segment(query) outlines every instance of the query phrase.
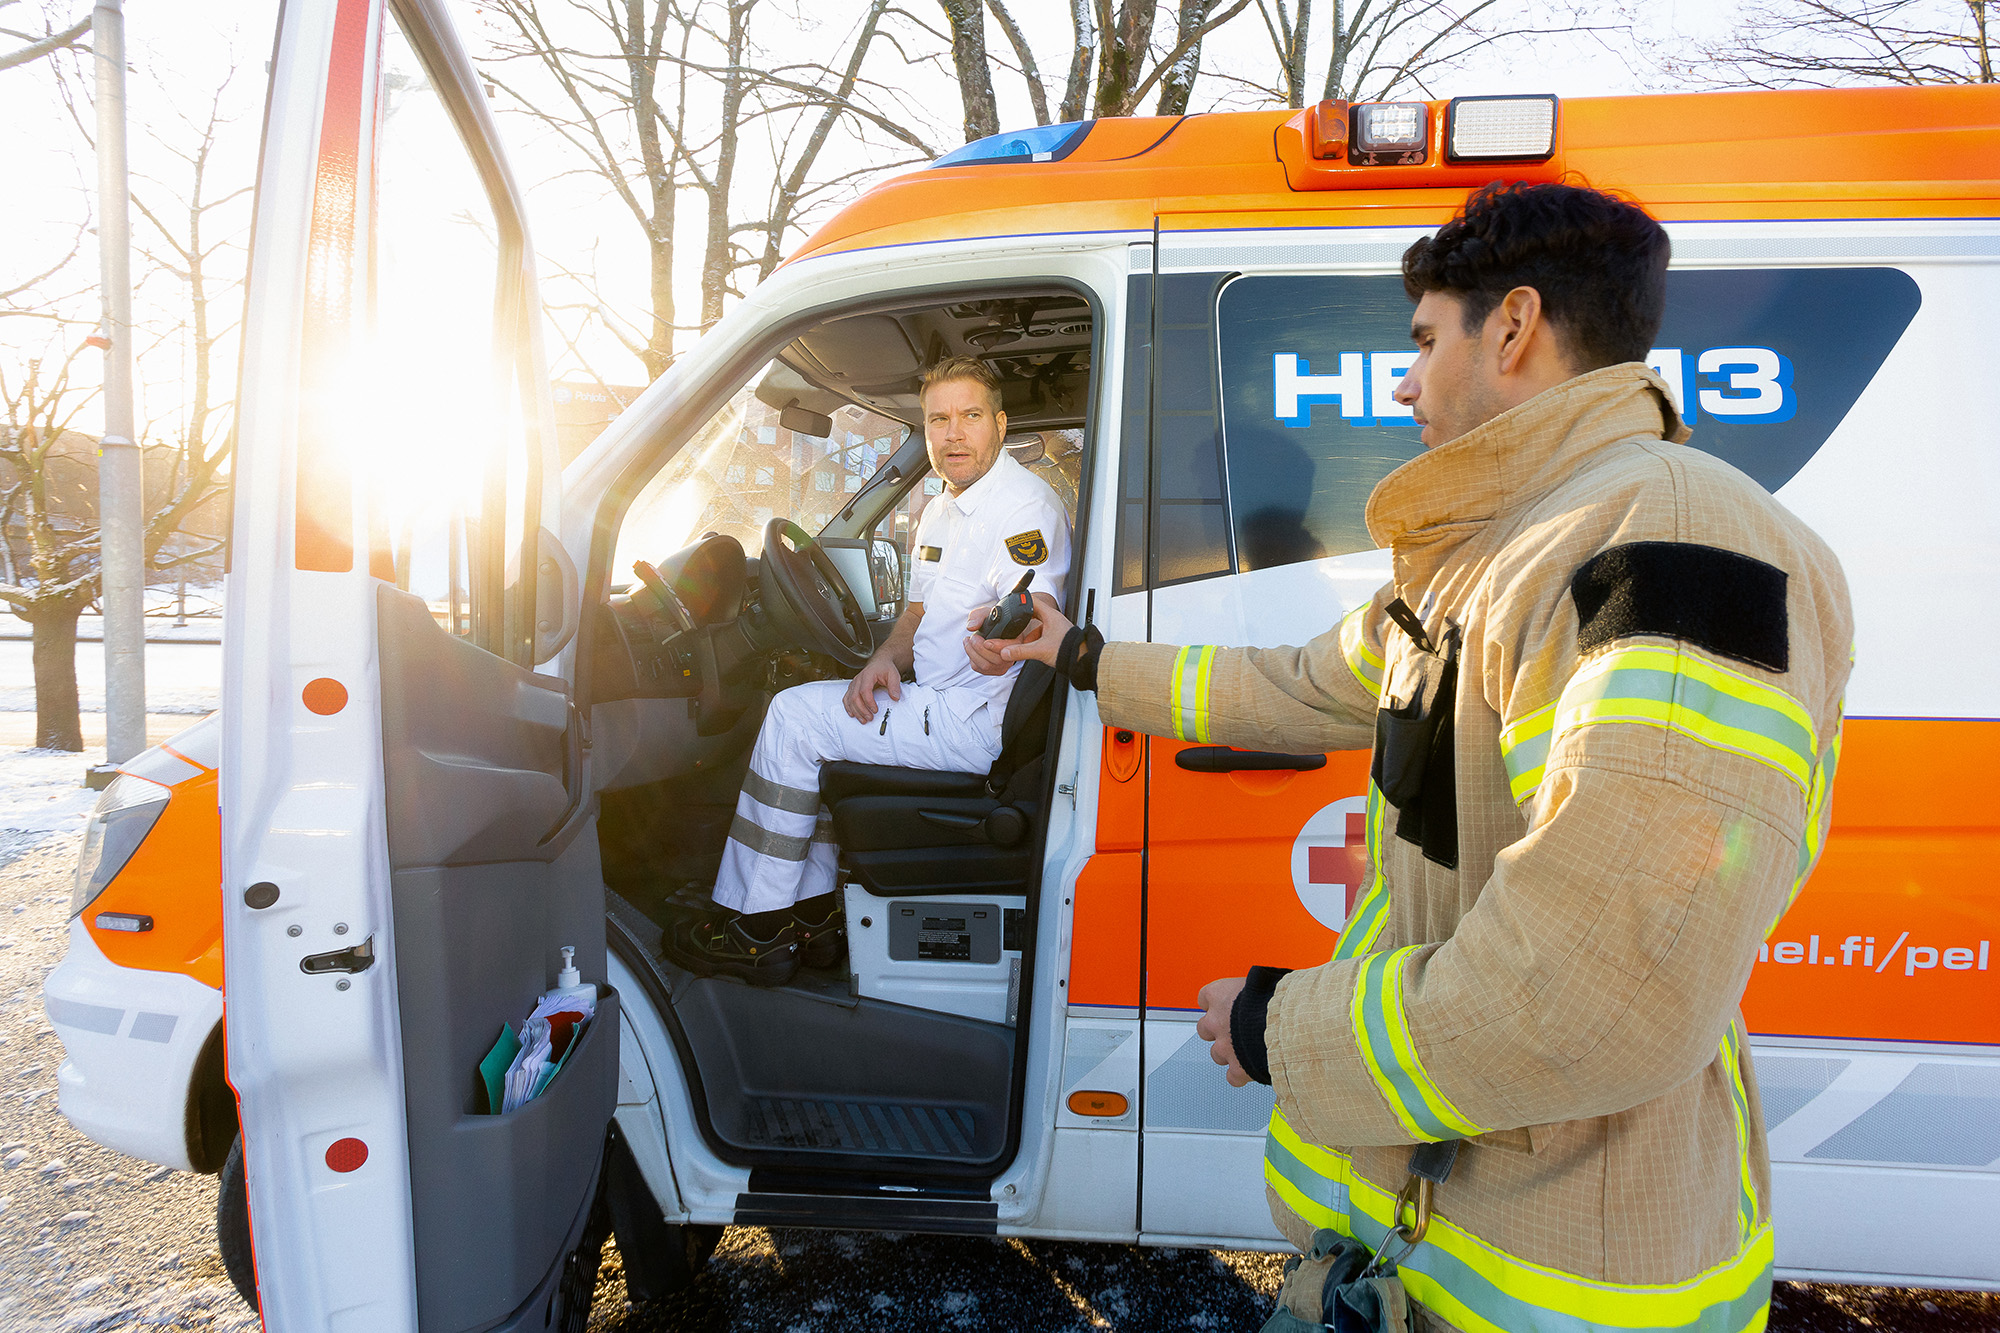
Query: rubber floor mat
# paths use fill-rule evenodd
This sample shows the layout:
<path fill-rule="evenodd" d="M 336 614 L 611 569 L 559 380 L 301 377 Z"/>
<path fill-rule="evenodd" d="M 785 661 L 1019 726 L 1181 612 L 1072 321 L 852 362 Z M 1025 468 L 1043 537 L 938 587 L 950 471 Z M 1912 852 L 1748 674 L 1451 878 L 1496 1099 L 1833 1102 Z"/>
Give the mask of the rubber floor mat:
<path fill-rule="evenodd" d="M 754 1099 L 751 1135 L 757 1146 L 933 1157 L 969 1158 L 975 1156 L 976 1124 L 973 1112 L 967 1108 L 761 1097 Z"/>

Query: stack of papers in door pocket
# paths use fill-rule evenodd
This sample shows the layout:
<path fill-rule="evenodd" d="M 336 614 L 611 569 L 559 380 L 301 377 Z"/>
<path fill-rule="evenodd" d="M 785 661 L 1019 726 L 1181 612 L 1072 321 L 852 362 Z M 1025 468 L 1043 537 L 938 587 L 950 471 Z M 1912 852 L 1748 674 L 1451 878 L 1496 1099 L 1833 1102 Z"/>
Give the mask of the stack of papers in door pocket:
<path fill-rule="evenodd" d="M 572 995 L 546 995 L 517 1032 L 506 1028 L 480 1067 L 488 1092 L 489 1112 L 510 1113 L 541 1094 L 560 1069 L 594 1014 L 594 999 Z M 498 1071 L 505 1060 L 504 1078 Z"/>

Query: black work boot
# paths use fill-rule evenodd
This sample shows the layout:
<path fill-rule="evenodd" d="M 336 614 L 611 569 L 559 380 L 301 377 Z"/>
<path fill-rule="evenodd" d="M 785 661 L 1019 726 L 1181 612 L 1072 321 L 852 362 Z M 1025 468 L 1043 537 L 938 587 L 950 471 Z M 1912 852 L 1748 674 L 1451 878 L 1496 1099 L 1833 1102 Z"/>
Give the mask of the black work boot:
<path fill-rule="evenodd" d="M 763 987 L 786 984 L 799 968 L 801 949 L 796 931 L 782 913 L 743 914 L 712 907 L 708 912 L 677 915 L 662 933 L 662 951 L 674 962 L 696 974 L 733 976 Z"/>
<path fill-rule="evenodd" d="M 845 955 L 846 933 L 842 895 L 836 892 L 800 901 L 791 909 L 791 923 L 800 944 L 803 965 L 812 968 L 832 968 L 840 966 Z"/>

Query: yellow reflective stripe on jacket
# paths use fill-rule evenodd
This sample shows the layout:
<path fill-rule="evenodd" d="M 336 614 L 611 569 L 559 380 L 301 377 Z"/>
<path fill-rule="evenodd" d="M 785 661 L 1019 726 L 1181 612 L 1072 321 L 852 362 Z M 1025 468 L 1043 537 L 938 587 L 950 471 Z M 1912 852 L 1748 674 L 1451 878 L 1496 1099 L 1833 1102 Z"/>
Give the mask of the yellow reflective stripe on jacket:
<path fill-rule="evenodd" d="M 1365 818 L 1366 847 L 1369 867 L 1369 882 L 1367 888 L 1357 899 L 1353 911 L 1344 925 L 1332 955 L 1334 961 L 1361 956 L 1369 952 L 1387 920 L 1390 895 L 1381 869 L 1380 848 L 1385 823 L 1386 801 L 1371 779 L 1368 790 Z"/>
<path fill-rule="evenodd" d="M 1558 701 L 1545 705 L 1504 728 L 1500 736 L 1500 746 L 1510 785 L 1510 793 L 1517 806 L 1525 804 L 1537 791 L 1542 781 L 1553 735 Z"/>
<path fill-rule="evenodd" d="M 1823 749 L 1818 763 L 1814 768 L 1795 878 L 1778 918 L 1782 917 L 1796 899 L 1820 858 L 1831 821 L 1831 794 L 1842 746 L 1843 719 L 1837 714 L 1833 732 Z"/>
<path fill-rule="evenodd" d="M 1346 615 L 1340 623 L 1338 635 L 1344 659 L 1351 672 L 1372 698 L 1380 699 L 1384 668 L 1383 659 L 1368 646 L 1366 635 L 1367 614 L 1372 610 L 1372 603 L 1358 607 Z"/>
<path fill-rule="evenodd" d="M 1416 1139 L 1430 1141 L 1473 1136 L 1486 1131 L 1457 1109 L 1429 1075 L 1415 1049 L 1403 1005 L 1402 982 L 1404 967 L 1420 946 L 1409 946 L 1390 953 L 1374 953 L 1363 959 L 1350 1003 L 1350 1020 L 1359 1053 L 1395 1116 Z"/>
<path fill-rule="evenodd" d="M 1736 1023 L 1732 1021 L 1720 1045 L 1719 1054 L 1729 1080 L 1739 1169 L 1739 1239 L 1747 1241 L 1757 1226 L 1758 1202 L 1750 1160 L 1751 1116 L 1747 1091 L 1742 1076 L 1740 1036 Z"/>
<path fill-rule="evenodd" d="M 1208 700 L 1215 646 L 1183 646 L 1176 657 L 1170 681 L 1170 715 L 1173 721 L 1175 739 L 1207 743 L 1210 739 Z"/>
<path fill-rule="evenodd" d="M 1626 723 L 1655 726 L 1678 732 L 1712 747 L 1746 755 L 1787 775 L 1803 790 L 1809 790 L 1818 749 L 1810 713 L 1786 692 L 1681 650 L 1636 646 L 1616 649 L 1588 662 L 1568 682 L 1559 701 L 1553 729 L 1556 741 L 1573 728 L 1595 723 Z"/>
<path fill-rule="evenodd" d="M 1517 1258 L 1453 1224 L 1446 1215 L 1450 1185 L 1443 1187 L 1425 1239 L 1400 1262 L 1398 1271 L 1410 1296 L 1466 1333 L 1635 1333 L 1639 1330 L 1681 1333 L 1758 1333 L 1767 1323 L 1773 1258 L 1773 1230 L 1768 1223 L 1756 1228 L 1733 1257 L 1684 1282 L 1654 1285 L 1618 1284 L 1590 1280 Z M 1396 1195 L 1355 1174 L 1345 1154 L 1302 1142 L 1275 1107 L 1266 1143 L 1265 1178 L 1276 1193 L 1308 1223 L 1354 1237 L 1374 1249 L 1386 1238 Z"/>

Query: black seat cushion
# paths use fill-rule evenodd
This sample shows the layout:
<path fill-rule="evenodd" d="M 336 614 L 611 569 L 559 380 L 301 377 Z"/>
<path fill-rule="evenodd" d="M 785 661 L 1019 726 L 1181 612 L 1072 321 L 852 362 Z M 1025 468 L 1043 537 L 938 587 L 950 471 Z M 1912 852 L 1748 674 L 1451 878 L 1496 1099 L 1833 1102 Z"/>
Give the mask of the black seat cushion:
<path fill-rule="evenodd" d="M 837 761 L 821 765 L 821 789 L 846 866 L 867 890 L 880 896 L 945 891 L 1025 893 L 1038 852 L 1039 818 L 1054 674 L 1039 663 L 1029 663 L 1015 684 L 1003 721 L 1001 753 L 988 773 L 925 770 Z M 1002 806 L 1012 807 L 996 826 L 990 823 Z"/>
<path fill-rule="evenodd" d="M 820 771 L 822 800 L 831 809 L 843 801 L 857 796 L 906 796 L 932 798 L 972 798 L 986 795 L 984 774 L 907 768 L 842 761 L 824 763 Z"/>

